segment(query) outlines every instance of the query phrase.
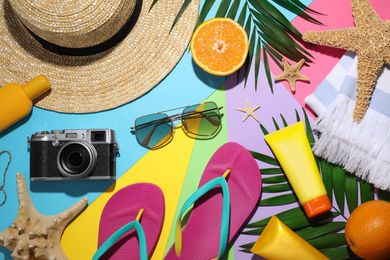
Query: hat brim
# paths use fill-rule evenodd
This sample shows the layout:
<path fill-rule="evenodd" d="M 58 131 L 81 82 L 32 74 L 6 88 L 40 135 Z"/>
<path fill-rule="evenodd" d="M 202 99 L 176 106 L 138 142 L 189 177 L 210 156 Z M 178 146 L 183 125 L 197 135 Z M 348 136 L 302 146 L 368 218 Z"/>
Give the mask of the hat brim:
<path fill-rule="evenodd" d="M 45 49 L 31 34 L 20 21 L 7 0 L 0 0 L 1 15 L 0 20 L 0 59 L 1 69 L 0 86 L 12 82 L 23 84 L 41 74 L 45 75 L 49 80 L 52 86 L 52 90 L 34 104 L 39 107 L 50 110 L 68 113 L 91 113 L 111 109 L 127 103 L 143 95 L 159 83 L 174 67 L 180 59 L 188 45 L 198 16 L 199 0 L 192 0 L 187 8 L 171 32 L 170 31 L 173 22 L 182 4 L 182 1 L 168 0 L 159 0 L 149 12 L 153 0 L 143 0 L 141 11 L 136 24 L 129 34 L 120 42 L 112 48 L 97 54 L 85 56 L 73 56 L 59 55 Z"/>

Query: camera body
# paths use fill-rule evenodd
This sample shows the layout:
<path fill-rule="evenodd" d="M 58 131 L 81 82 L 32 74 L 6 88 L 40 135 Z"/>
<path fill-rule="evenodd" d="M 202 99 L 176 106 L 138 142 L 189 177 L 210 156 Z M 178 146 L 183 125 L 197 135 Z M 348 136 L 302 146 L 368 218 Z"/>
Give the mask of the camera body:
<path fill-rule="evenodd" d="M 76 130 L 57 130 L 37 132 L 27 139 L 30 146 L 30 181 L 36 181 L 78 180 L 111 180 L 116 178 L 116 159 L 118 147 L 114 131 L 109 129 L 80 129 Z"/>

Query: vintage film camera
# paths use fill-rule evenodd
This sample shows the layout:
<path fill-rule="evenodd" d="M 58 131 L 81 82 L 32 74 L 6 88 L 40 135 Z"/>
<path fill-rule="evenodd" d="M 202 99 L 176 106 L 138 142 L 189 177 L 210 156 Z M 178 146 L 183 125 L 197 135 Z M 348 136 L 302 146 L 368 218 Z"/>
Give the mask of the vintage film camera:
<path fill-rule="evenodd" d="M 53 130 L 49 133 L 48 131 L 37 132 L 27 139 L 30 146 L 30 181 L 36 181 L 76 180 L 111 180 L 116 178 L 116 157 L 119 149 L 118 144 L 115 138 L 115 131 L 108 129 L 80 129 L 76 130 Z"/>

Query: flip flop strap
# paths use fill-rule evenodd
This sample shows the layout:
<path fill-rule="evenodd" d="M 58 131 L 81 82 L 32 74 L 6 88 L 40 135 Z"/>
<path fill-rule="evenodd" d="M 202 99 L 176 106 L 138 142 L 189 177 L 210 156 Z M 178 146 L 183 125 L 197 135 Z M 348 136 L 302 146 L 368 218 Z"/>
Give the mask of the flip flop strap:
<path fill-rule="evenodd" d="M 93 260 L 97 260 L 118 240 L 127 232 L 132 229 L 135 228 L 136 231 L 138 235 L 139 240 L 140 256 L 140 260 L 147 260 L 148 258 L 147 248 L 146 243 L 146 239 L 144 231 L 142 227 L 142 226 L 138 220 L 135 220 L 123 226 L 110 236 L 99 248 L 96 252 L 92 259 Z"/>
<path fill-rule="evenodd" d="M 221 223 L 221 227 L 220 246 L 219 253 L 217 259 L 222 256 L 227 246 L 230 217 L 230 198 L 229 189 L 225 177 L 218 177 L 208 182 L 201 187 L 188 198 L 184 204 L 180 212 L 176 227 L 176 237 L 175 246 L 176 254 L 180 255 L 182 246 L 182 238 L 181 217 L 186 210 L 190 208 L 192 204 L 193 204 L 206 193 L 212 189 L 217 186 L 222 186 L 223 201 L 222 218 Z"/>

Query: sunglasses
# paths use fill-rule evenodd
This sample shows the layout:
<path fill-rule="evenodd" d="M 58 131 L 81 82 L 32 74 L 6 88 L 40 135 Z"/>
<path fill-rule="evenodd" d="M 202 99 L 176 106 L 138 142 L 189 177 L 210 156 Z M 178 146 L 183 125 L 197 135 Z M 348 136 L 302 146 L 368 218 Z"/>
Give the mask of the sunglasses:
<path fill-rule="evenodd" d="M 219 107 L 213 102 L 204 102 L 204 103 L 183 107 L 168 110 L 140 117 L 135 120 L 135 126 L 130 128 L 135 131 L 136 138 L 141 145 L 150 149 L 155 149 L 165 145 L 171 140 L 175 126 L 174 126 L 173 121 L 180 120 L 186 132 L 196 136 L 213 136 L 221 126 L 221 116 L 219 111 L 224 107 Z M 183 108 L 183 112 L 169 116 L 165 112 L 176 110 Z"/>

